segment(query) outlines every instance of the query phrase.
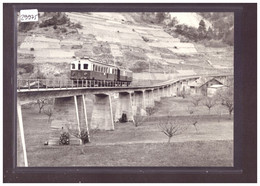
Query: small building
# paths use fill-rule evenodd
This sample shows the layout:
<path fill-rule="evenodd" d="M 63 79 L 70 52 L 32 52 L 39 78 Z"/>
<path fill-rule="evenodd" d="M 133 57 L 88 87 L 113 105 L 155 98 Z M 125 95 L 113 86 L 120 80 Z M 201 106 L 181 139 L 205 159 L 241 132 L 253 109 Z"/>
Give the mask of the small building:
<path fill-rule="evenodd" d="M 196 80 L 195 81 L 188 84 L 190 89 L 190 94 L 191 94 L 195 95 L 193 94 L 208 96 L 208 88 L 211 87 L 210 92 L 211 95 L 213 91 L 214 92 L 215 89 L 220 88 L 223 86 L 223 83 L 214 78 L 203 78 L 203 77 Z"/>
<path fill-rule="evenodd" d="M 212 96 L 216 95 L 217 91 L 224 88 L 226 86 L 222 85 L 218 84 L 219 85 L 213 85 L 207 88 L 207 96 L 210 97 L 214 97 Z"/>

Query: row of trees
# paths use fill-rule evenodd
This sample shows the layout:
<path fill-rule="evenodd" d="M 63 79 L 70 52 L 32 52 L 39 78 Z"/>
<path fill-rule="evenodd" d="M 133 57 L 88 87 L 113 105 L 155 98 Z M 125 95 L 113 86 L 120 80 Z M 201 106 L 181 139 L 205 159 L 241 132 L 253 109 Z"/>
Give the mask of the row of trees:
<path fill-rule="evenodd" d="M 234 109 L 234 99 L 233 86 L 230 86 L 228 87 L 217 91 L 216 95 L 212 97 L 204 96 L 192 96 L 190 97 L 190 101 L 193 106 L 193 107 L 197 107 L 200 103 L 204 106 L 208 108 L 209 113 L 209 115 L 212 108 L 219 104 L 223 106 L 227 109 L 230 116 L 230 118 Z"/>
<path fill-rule="evenodd" d="M 169 32 L 172 32 L 172 30 L 178 34 L 184 36 L 188 39 L 196 42 L 200 40 L 212 40 L 221 41 L 229 45 L 234 45 L 234 17 L 233 13 L 223 13 L 219 12 L 211 13 L 206 12 L 204 13 L 199 13 L 203 18 L 199 23 L 198 27 L 194 27 L 183 24 L 178 24 L 176 17 L 171 17 L 168 12 L 142 12 L 141 15 L 141 19 L 145 22 L 155 24 L 162 24 L 167 27 Z M 208 20 L 212 23 L 212 27 L 207 28 L 204 20 Z"/>
<path fill-rule="evenodd" d="M 196 42 L 200 40 L 206 39 L 210 40 L 211 39 L 215 39 L 215 36 L 211 27 L 210 26 L 207 30 L 206 27 L 206 25 L 204 21 L 205 20 L 201 20 L 198 28 L 193 27 L 183 24 L 179 24 L 175 26 L 175 32 L 179 34 L 184 36 L 189 39 Z"/>
<path fill-rule="evenodd" d="M 204 96 L 198 96 L 200 95 L 194 96 L 188 96 L 188 98 L 192 106 L 188 106 L 187 111 L 189 113 L 189 117 L 185 118 L 181 120 L 176 117 L 170 117 L 170 114 L 167 115 L 167 120 L 163 119 L 158 122 L 157 126 L 160 131 L 168 137 L 168 142 L 170 142 L 171 138 L 176 135 L 180 134 L 187 130 L 190 126 L 195 128 L 196 131 L 198 131 L 197 126 L 198 121 L 197 116 L 196 118 L 194 114 L 195 112 L 197 107 L 201 105 L 207 107 L 210 115 L 210 113 L 212 108 L 216 106 L 217 105 L 221 105 L 227 109 L 230 117 L 231 118 L 234 108 L 234 102 L 233 85 L 231 82 L 230 85 L 226 88 L 217 91 L 216 95 L 212 97 Z M 137 127 L 141 125 L 146 121 L 150 121 L 149 117 L 156 113 L 157 109 L 156 107 L 147 107 L 146 110 L 148 117 L 145 117 L 140 115 L 140 110 L 134 117 L 134 126 Z M 220 115 L 221 117 L 221 109 L 218 110 Z M 219 122 L 220 118 L 218 118 Z"/>

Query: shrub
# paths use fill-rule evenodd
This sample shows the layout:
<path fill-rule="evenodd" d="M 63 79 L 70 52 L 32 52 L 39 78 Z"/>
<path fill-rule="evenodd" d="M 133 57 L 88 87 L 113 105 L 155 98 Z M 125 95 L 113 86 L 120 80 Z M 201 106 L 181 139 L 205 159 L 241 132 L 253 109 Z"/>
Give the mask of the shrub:
<path fill-rule="evenodd" d="M 63 25 L 70 22 L 70 19 L 66 17 L 68 16 L 64 15 L 60 17 L 60 13 L 55 14 L 51 19 L 48 19 L 39 24 L 39 26 L 40 28 L 49 26 L 58 25 Z"/>
<path fill-rule="evenodd" d="M 62 132 L 60 136 L 59 144 L 62 145 L 69 145 L 70 141 L 70 136 L 68 132 Z"/>
<path fill-rule="evenodd" d="M 60 29 L 62 33 L 68 32 L 67 31 L 67 29 L 63 27 L 63 28 Z"/>
<path fill-rule="evenodd" d="M 80 138 L 83 144 L 89 143 L 90 142 L 89 137 L 88 131 L 86 129 L 82 129 L 81 131 Z"/>
<path fill-rule="evenodd" d="M 149 68 L 148 67 L 148 66 L 146 62 L 142 61 L 138 61 L 132 66 L 134 67 L 129 70 L 132 70 L 134 72 L 141 72 Z"/>
<path fill-rule="evenodd" d="M 34 65 L 29 63 L 25 64 L 19 64 L 18 62 L 18 68 L 22 68 L 25 69 L 25 73 L 32 73 L 34 69 Z"/>
<path fill-rule="evenodd" d="M 143 36 L 142 35 L 142 39 L 146 42 L 150 41 L 149 40 L 149 39 Z"/>
<path fill-rule="evenodd" d="M 34 48 L 30 48 L 30 51 L 34 51 Z"/>
<path fill-rule="evenodd" d="M 58 16 L 56 17 L 57 23 L 57 25 L 62 25 L 67 23 L 71 21 L 70 20 L 66 15 L 63 15 L 60 19 Z"/>
<path fill-rule="evenodd" d="M 35 24 L 36 23 L 30 22 L 22 22 L 20 23 L 19 23 L 18 27 L 18 31 L 21 32 L 26 32 L 33 29 L 33 28 Z"/>
<path fill-rule="evenodd" d="M 54 24 L 53 29 L 57 29 L 57 25 L 55 25 Z"/>
<path fill-rule="evenodd" d="M 175 31 L 181 35 L 182 35 L 191 40 L 196 41 L 199 39 L 199 33 L 197 29 L 193 27 L 190 27 L 184 24 L 178 24 L 180 25 L 176 25 L 176 29 Z"/>
<path fill-rule="evenodd" d="M 46 79 L 46 77 L 43 72 L 41 72 L 38 68 L 37 72 L 33 75 L 33 78 L 40 79 Z"/>
<path fill-rule="evenodd" d="M 149 116 L 153 115 L 156 111 L 155 107 L 146 107 L 146 111 Z"/>
<path fill-rule="evenodd" d="M 176 18 L 177 17 L 173 17 L 172 19 L 167 26 L 172 27 L 174 27 L 178 22 Z"/>

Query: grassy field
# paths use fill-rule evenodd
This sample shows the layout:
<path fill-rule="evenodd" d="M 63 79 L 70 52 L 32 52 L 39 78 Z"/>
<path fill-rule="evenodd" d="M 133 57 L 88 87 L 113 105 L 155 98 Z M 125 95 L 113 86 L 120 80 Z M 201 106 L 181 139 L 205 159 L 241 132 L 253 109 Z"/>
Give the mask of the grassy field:
<path fill-rule="evenodd" d="M 179 117 L 180 121 L 187 122 L 192 122 L 194 118 L 184 112 L 185 107 L 190 103 L 186 99 L 178 98 L 163 98 L 160 104 L 156 105 L 157 110 L 153 116 L 147 117 L 145 122 L 136 128 L 131 122 L 125 123 L 115 123 L 115 131 L 96 131 L 91 133 L 91 143 L 81 146 L 44 146 L 44 142 L 49 140 L 50 131 L 50 124 L 47 122 L 48 118 L 46 115 L 38 113 L 37 107 L 23 108 L 23 116 L 29 166 L 36 167 L 55 166 L 196 166 L 233 166 L 233 121 L 226 115 L 222 116 L 220 120 L 215 115 L 212 109 L 212 115 L 206 115 L 207 109 L 200 105 L 197 113 L 199 117 L 195 118 L 198 122 L 197 125 L 197 131 L 192 124 L 182 133 L 172 137 L 171 143 L 167 143 L 168 137 L 162 133 L 158 125 L 158 121 L 165 121 L 167 110 L 171 113 L 184 113 L 184 115 Z M 81 148 L 85 150 L 85 154 L 81 153 Z"/>
<path fill-rule="evenodd" d="M 44 147 L 29 149 L 28 153 L 29 163 L 30 166 L 54 167 L 57 166 L 196 166 L 226 166 L 228 167 L 233 165 L 233 142 L 229 140 L 227 141 L 222 141 L 200 142 L 202 141 L 192 142 L 164 143 L 146 143 L 122 145 L 86 146 L 84 148 L 86 154 L 82 154 L 79 146 Z"/>

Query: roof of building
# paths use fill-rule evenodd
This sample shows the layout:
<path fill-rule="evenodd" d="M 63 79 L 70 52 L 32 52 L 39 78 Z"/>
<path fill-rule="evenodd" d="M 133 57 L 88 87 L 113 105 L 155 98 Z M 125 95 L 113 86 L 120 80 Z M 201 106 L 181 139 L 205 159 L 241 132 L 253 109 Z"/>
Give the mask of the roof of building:
<path fill-rule="evenodd" d="M 208 88 L 220 88 L 224 86 L 223 84 L 219 84 L 217 85 L 213 85 Z"/>
<path fill-rule="evenodd" d="M 222 85 L 223 85 L 223 83 L 216 79 L 211 77 L 202 77 L 198 79 L 193 82 L 192 82 L 188 84 L 189 86 L 200 87 L 208 82 L 212 80 L 216 80 L 217 81 Z"/>

